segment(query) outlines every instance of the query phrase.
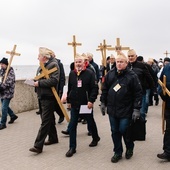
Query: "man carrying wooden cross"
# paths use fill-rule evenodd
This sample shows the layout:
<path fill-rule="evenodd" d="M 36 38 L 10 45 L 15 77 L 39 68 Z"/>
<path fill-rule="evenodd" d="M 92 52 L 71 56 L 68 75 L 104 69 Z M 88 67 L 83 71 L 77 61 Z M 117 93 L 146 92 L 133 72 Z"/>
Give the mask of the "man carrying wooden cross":
<path fill-rule="evenodd" d="M 57 132 L 55 125 L 55 122 L 54 111 L 56 103 L 56 99 L 51 88 L 53 87 L 57 88 L 59 80 L 59 74 L 60 74 L 58 65 L 55 58 L 51 56 L 51 50 L 48 49 L 40 46 L 39 51 L 38 60 L 40 61 L 40 65 L 42 63 L 47 70 L 55 69 L 49 76 L 47 80 L 44 76 L 34 83 L 40 104 L 42 113 L 41 112 L 41 117 L 42 121 L 37 137 L 34 144 L 34 147 L 29 149 L 29 151 L 37 153 L 41 153 L 43 149 L 43 145 L 46 144 L 51 144 L 58 143 L 58 139 Z M 43 71 L 42 72 L 42 67 L 40 66 L 37 71 L 37 75 L 41 74 Z M 49 138 L 47 142 L 44 141 L 49 134 Z"/>
<path fill-rule="evenodd" d="M 6 128 L 7 115 L 9 114 L 10 118 L 10 121 L 7 123 L 11 124 L 19 117 L 15 115 L 13 111 L 9 106 L 10 102 L 14 95 L 15 83 L 15 76 L 14 69 L 11 67 L 10 66 L 7 58 L 3 58 L 0 62 L 1 69 L 0 70 L 0 95 L 2 111 L 2 115 L 0 125 L 0 130 Z M 7 75 L 6 72 L 9 65 L 8 73 Z M 6 80 L 5 78 L 6 76 Z"/>
<path fill-rule="evenodd" d="M 166 82 L 164 82 L 166 85 L 166 87 L 163 87 L 163 88 L 159 86 L 158 91 L 162 99 L 165 103 L 164 114 L 164 118 L 166 123 L 166 127 L 164 135 L 163 144 L 163 148 L 164 152 L 160 154 L 157 154 L 157 157 L 164 160 L 169 160 L 170 162 L 170 98 L 169 94 L 170 86 L 170 64 L 167 64 L 163 69 L 162 73 L 161 74 L 160 80 L 163 81 L 163 76 L 166 76 Z M 164 130 L 164 127 L 163 128 Z"/>

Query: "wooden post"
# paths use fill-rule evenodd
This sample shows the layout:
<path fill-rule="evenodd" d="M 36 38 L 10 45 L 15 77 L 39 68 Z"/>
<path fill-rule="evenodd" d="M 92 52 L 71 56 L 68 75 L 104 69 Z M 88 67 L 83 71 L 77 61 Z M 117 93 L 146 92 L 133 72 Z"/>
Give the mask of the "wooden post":
<path fill-rule="evenodd" d="M 49 79 L 49 74 L 57 70 L 57 68 L 54 68 L 49 70 L 45 68 L 43 63 L 41 62 L 40 61 L 40 66 L 42 70 L 42 73 L 34 78 L 34 80 L 37 80 L 43 77 L 46 77 L 44 78 Z M 60 107 L 60 108 L 62 111 L 67 121 L 68 122 L 69 122 L 69 118 L 65 109 L 61 102 L 60 98 L 59 97 L 55 88 L 56 87 L 51 87 L 51 89 Z"/>
<path fill-rule="evenodd" d="M 5 74 L 4 78 L 3 83 L 5 83 L 9 70 L 13 59 L 14 55 L 20 56 L 20 54 L 15 52 L 17 45 L 14 45 L 13 50 L 11 51 L 6 51 L 7 54 L 10 54 L 10 58 L 8 64 Z"/>
<path fill-rule="evenodd" d="M 81 43 L 77 43 L 76 40 L 76 38 L 74 34 L 73 36 L 73 42 L 72 43 L 68 43 L 68 45 L 72 45 L 74 54 L 74 58 L 75 60 L 76 52 L 76 46 L 81 46 L 82 44 Z"/>
<path fill-rule="evenodd" d="M 166 87 L 166 77 L 164 74 L 163 78 L 163 82 L 162 83 L 160 79 L 158 79 L 158 82 L 162 88 L 163 92 L 163 95 L 169 94 L 168 95 L 170 98 L 170 92 Z M 166 105 L 165 101 L 162 101 L 162 134 L 164 134 L 165 130 L 165 116 L 164 118 L 165 110 L 165 105 Z"/>
<path fill-rule="evenodd" d="M 118 55 L 120 51 L 125 50 L 130 50 L 130 48 L 128 47 L 122 47 L 120 44 L 120 38 L 117 38 L 116 41 L 116 46 L 114 47 L 108 48 L 108 50 L 113 50 L 117 52 Z"/>
<path fill-rule="evenodd" d="M 170 53 L 169 54 L 167 50 L 164 54 L 165 54 L 167 58 L 168 57 L 168 53 L 169 55 Z"/>

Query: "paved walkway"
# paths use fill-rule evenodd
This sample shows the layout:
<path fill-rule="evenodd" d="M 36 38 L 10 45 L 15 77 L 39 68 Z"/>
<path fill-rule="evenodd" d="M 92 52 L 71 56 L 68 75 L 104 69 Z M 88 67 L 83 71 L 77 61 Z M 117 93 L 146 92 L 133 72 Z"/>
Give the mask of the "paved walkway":
<path fill-rule="evenodd" d="M 162 140 L 163 136 L 161 133 L 161 104 L 158 106 L 150 106 L 147 118 L 147 136 L 146 141 L 141 141 L 135 142 L 135 146 L 134 155 L 130 160 L 126 160 L 124 156 L 122 160 L 115 164 L 110 162 L 110 160 L 113 155 L 112 151 L 113 147 L 111 136 L 110 128 L 107 115 L 102 117 L 98 106 L 99 102 L 95 102 L 95 109 L 94 113 L 98 128 L 99 133 L 101 140 L 97 147 L 91 148 L 88 146 L 91 141 L 91 137 L 87 136 L 87 129 L 86 125 L 79 123 L 78 128 L 78 137 L 77 144 L 78 142 L 77 153 L 73 157 L 69 158 L 65 157 L 65 153 L 67 152 L 68 148 L 68 142 L 69 138 L 61 134 L 60 131 L 66 129 L 67 123 L 65 120 L 61 125 L 57 124 L 58 133 L 59 137 L 59 143 L 54 145 L 48 146 L 44 146 L 43 153 L 38 155 L 33 153 L 29 152 L 29 148 L 32 147 L 40 125 L 40 119 L 35 110 L 18 114 L 19 118 L 14 124 L 8 125 L 6 129 L 0 131 L 0 170 L 97 170 L 114 170 L 167 170 L 170 166 L 170 162 L 162 161 L 156 157 L 157 153 L 162 153 Z M 58 121 L 58 117 L 56 114 L 56 118 Z"/>

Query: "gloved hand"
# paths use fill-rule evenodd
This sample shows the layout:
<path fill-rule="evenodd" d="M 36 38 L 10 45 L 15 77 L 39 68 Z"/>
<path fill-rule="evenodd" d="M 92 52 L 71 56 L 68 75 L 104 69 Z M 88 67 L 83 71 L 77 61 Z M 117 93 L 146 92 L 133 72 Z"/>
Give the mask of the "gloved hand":
<path fill-rule="evenodd" d="M 104 103 L 101 103 L 100 108 L 102 115 L 104 116 L 106 111 L 106 107 Z"/>
<path fill-rule="evenodd" d="M 136 119 L 138 119 L 140 116 L 140 111 L 136 109 L 135 108 L 132 115 L 132 119 L 133 119 L 135 123 Z"/>

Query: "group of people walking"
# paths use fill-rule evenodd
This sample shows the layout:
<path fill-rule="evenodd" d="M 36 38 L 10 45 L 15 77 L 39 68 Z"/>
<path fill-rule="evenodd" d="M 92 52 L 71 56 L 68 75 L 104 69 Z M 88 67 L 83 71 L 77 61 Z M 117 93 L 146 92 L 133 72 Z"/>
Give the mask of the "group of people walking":
<path fill-rule="evenodd" d="M 166 102 L 165 113 L 166 127 L 163 144 L 164 153 L 156 155 L 158 158 L 163 159 L 170 160 L 170 97 L 166 94 L 162 93 L 161 87 L 158 88 L 157 79 L 153 73 L 153 70 L 150 65 L 144 62 L 142 56 L 137 56 L 136 51 L 132 49 L 128 51 L 127 56 L 120 51 L 119 51 L 117 57 L 111 56 L 111 61 L 107 66 L 107 75 L 101 75 L 105 78 L 102 81 L 100 100 L 100 108 L 102 115 L 108 114 L 111 130 L 111 135 L 113 143 L 113 157 L 111 158 L 111 162 L 116 163 L 123 157 L 123 147 L 122 138 L 126 146 L 125 158 L 129 159 L 133 156 L 134 150 L 134 140 L 127 140 L 126 135 L 127 128 L 128 128 L 131 121 L 135 121 L 141 117 L 145 121 L 148 110 L 150 90 L 152 92 L 154 97 L 158 100 L 158 91 L 162 99 Z M 70 111 L 70 121 L 68 126 L 69 144 L 69 148 L 65 155 L 67 157 L 71 157 L 76 153 L 77 145 L 77 126 L 80 113 L 81 107 L 85 105 L 86 109 L 92 110 L 90 114 L 81 114 L 87 122 L 88 130 L 92 136 L 92 140 L 88 147 L 97 147 L 100 137 L 94 117 L 93 107 L 99 93 L 99 80 L 100 78 L 98 66 L 94 63 L 91 52 L 86 54 L 77 54 L 75 57 L 73 68 L 70 72 L 68 79 L 67 102 L 67 107 Z M 39 110 L 41 118 L 41 124 L 33 147 L 29 149 L 31 152 L 40 153 L 43 151 L 43 146 L 54 144 L 59 142 L 55 120 L 54 111 L 61 112 L 61 110 L 57 103 L 56 99 L 51 89 L 53 86 L 61 97 L 63 92 L 59 86 L 61 72 L 61 68 L 59 66 L 59 60 L 57 60 L 53 51 L 44 47 L 40 47 L 39 50 L 38 59 L 48 71 L 54 68 L 58 68 L 49 74 L 49 78 L 42 77 L 34 82 L 35 90 L 37 94 L 40 108 Z M 2 97 L 1 100 L 8 109 L 3 115 L 1 121 L 1 129 L 5 128 L 7 113 L 11 116 L 10 122 L 14 122 L 18 118 L 9 107 L 9 102 L 12 97 L 10 97 L 5 103 Z M 160 78 L 162 80 L 163 75 L 167 75 L 167 89 L 170 89 L 170 75 L 169 77 L 170 64 L 167 64 L 162 71 Z M 40 66 L 37 71 L 37 76 L 43 74 L 43 68 Z M 5 84 L 2 83 L 0 89 L 0 95 L 5 88 Z M 1 67 L 3 70 L 3 62 L 1 59 Z M 63 120 L 65 118 L 61 116 L 60 124 Z M 46 142 L 47 135 L 48 137 Z"/>

